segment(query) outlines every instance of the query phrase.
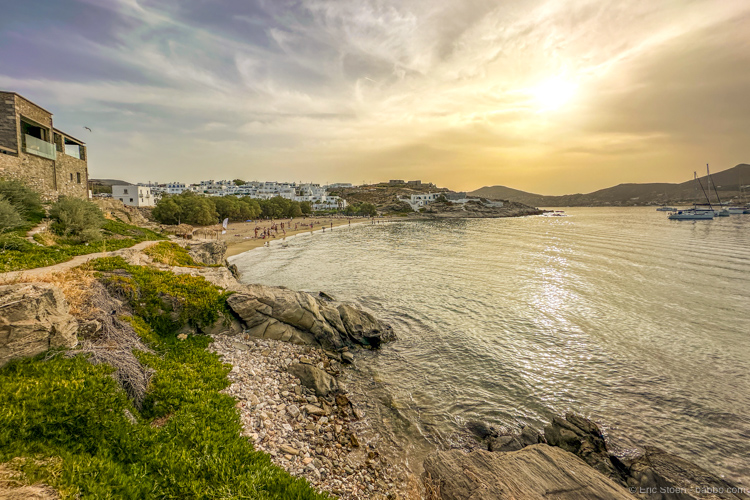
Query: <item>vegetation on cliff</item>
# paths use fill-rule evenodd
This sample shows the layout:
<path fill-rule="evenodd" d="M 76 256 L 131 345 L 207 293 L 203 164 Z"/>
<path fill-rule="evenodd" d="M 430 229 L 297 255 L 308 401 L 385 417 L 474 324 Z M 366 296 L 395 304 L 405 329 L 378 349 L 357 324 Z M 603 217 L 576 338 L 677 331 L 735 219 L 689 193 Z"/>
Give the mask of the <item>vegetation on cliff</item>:
<path fill-rule="evenodd" d="M 229 366 L 221 363 L 217 355 L 205 350 L 212 339 L 206 336 L 181 334 L 185 326 L 202 327 L 221 321 L 226 309 L 226 294 L 202 278 L 132 265 L 117 257 L 93 260 L 91 266 L 110 292 L 127 302 L 135 315 L 127 318 L 151 352 L 134 352 L 141 363 L 155 371 L 139 411 L 111 375 L 115 369 L 105 364 L 91 365 L 82 354 L 71 358 L 60 355 L 13 361 L 0 370 L 0 399 L 5 402 L 0 409 L 0 462 L 12 461 L 32 481 L 43 481 L 55 487 L 64 498 L 223 498 L 308 499 L 329 498 L 314 491 L 309 484 L 274 465 L 267 454 L 254 450 L 249 440 L 241 435 L 241 425 L 233 397 L 221 393 L 228 385 Z"/>

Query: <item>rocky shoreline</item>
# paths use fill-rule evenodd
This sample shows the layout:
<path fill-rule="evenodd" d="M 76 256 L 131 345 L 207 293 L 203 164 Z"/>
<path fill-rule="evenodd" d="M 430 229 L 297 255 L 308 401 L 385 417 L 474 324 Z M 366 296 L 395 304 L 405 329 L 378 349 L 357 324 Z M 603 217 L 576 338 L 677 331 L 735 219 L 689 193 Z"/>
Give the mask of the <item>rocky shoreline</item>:
<path fill-rule="evenodd" d="M 515 433 L 505 433 L 483 423 L 473 423 L 467 428 L 476 438 L 461 441 L 457 449 L 435 451 L 409 471 L 404 450 L 393 450 L 399 445 L 384 434 L 382 409 L 373 390 L 365 381 L 368 374 L 356 367 L 358 350 L 376 350 L 382 343 L 397 340 L 393 329 L 362 309 L 337 301 L 322 292 L 317 295 L 276 287 L 240 284 L 236 271 L 225 261 L 226 243 L 211 242 L 190 245 L 189 254 L 200 266 L 173 266 L 157 262 L 145 252 L 137 250 L 119 252 L 130 265 L 151 267 L 176 274 L 199 276 L 226 292 L 227 315 L 199 328 L 187 324 L 177 334 L 179 341 L 195 335 L 208 335 L 214 340 L 208 348 L 233 367 L 228 376 L 231 385 L 222 392 L 235 398 L 244 436 L 290 474 L 304 478 L 318 491 L 331 493 L 343 499 L 418 499 L 439 500 L 577 498 L 604 499 L 636 498 L 671 500 L 731 500 L 750 499 L 748 491 L 658 448 L 646 446 L 642 455 L 626 461 L 610 453 L 599 425 L 574 413 L 553 418 L 542 434 L 526 426 Z M 137 340 L 134 332 L 121 321 L 112 323 L 126 313 L 115 292 L 95 281 L 100 310 L 95 318 L 76 322 L 56 285 L 20 283 L 1 287 L 0 304 L 7 308 L 4 328 L 27 336 L 13 339 L 15 352 L 2 345 L 7 359 L 41 353 L 54 343 L 74 347 L 73 322 L 80 331 L 105 332 L 128 329 L 131 344 Z M 122 376 L 121 384 L 138 405 L 151 374 L 144 372 L 144 381 L 130 391 Z M 166 295 L 161 298 L 172 315 L 179 315 L 181 304 Z M 140 366 L 131 353 L 127 362 L 136 368 Z M 59 331 L 69 332 L 62 342 L 57 342 Z M 42 319 L 37 312 L 40 308 L 47 312 Z M 109 277 L 124 277 L 115 271 Z"/>

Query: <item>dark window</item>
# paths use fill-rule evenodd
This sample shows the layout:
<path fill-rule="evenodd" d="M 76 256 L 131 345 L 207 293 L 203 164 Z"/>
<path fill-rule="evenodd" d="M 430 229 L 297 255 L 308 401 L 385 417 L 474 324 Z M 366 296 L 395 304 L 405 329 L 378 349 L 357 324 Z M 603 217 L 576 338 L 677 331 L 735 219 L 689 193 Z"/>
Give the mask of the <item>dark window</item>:
<path fill-rule="evenodd" d="M 130 198 L 130 202 L 133 202 L 133 198 Z"/>
<path fill-rule="evenodd" d="M 124 189 L 123 193 L 125 194 L 129 194 L 128 191 L 128 189 Z"/>
<path fill-rule="evenodd" d="M 70 173 L 70 180 L 72 183 L 73 179 L 73 173 Z"/>
<path fill-rule="evenodd" d="M 81 175 L 80 173 L 76 173 L 77 181 L 78 184 L 81 184 Z"/>

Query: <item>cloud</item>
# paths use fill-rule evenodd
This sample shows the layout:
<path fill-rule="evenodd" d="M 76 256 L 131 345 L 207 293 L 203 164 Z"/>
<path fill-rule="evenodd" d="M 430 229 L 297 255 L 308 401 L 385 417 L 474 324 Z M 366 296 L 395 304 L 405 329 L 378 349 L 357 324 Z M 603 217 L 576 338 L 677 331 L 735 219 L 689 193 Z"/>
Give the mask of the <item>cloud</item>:
<path fill-rule="evenodd" d="M 298 179 L 303 174 L 321 180 L 361 181 L 361 177 L 420 177 L 460 189 L 500 183 L 533 190 L 582 191 L 621 181 L 627 164 L 648 163 L 649 169 L 627 170 L 649 182 L 656 171 L 674 181 L 683 179 L 679 166 L 698 145 L 706 152 L 717 149 L 726 167 L 747 159 L 748 150 L 742 137 L 748 125 L 748 41 L 744 32 L 750 7 L 745 1 L 686 0 L 665 5 L 642 0 L 489 1 L 297 0 L 293 1 L 243 0 L 115 0 L 108 2 L 61 0 L 42 12 L 22 2 L 0 24 L 0 86 L 17 91 L 55 111 L 56 122 L 76 128 L 94 123 L 101 133 L 90 146 L 92 170 L 110 177 L 123 170 L 142 176 L 195 181 L 211 175 Z M 535 90 L 547 84 L 554 96 L 554 81 L 574 91 L 554 106 L 542 106 Z"/>

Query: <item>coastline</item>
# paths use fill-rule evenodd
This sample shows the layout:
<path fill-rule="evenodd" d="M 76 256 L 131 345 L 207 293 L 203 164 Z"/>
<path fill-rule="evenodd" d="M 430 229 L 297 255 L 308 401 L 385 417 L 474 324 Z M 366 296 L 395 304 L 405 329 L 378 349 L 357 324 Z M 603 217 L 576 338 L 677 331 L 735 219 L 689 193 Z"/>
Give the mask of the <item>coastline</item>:
<path fill-rule="evenodd" d="M 287 230 L 285 234 L 278 234 L 269 238 L 255 238 L 255 227 L 259 227 L 259 233 L 280 221 L 266 221 L 235 223 L 229 224 L 226 235 L 222 235 L 219 240 L 226 242 L 228 246 L 226 255 L 228 259 L 254 249 L 263 247 L 269 242 L 273 245 L 282 242 L 291 237 L 304 234 L 324 233 L 331 230 L 331 223 L 332 229 L 370 223 L 371 218 L 353 217 L 309 217 L 307 218 L 296 218 L 292 220 L 291 224 L 307 224 L 309 225 L 295 230 Z M 409 219 L 390 218 L 375 218 L 376 223 L 392 222 Z M 311 228 L 309 224 L 314 224 Z"/>

